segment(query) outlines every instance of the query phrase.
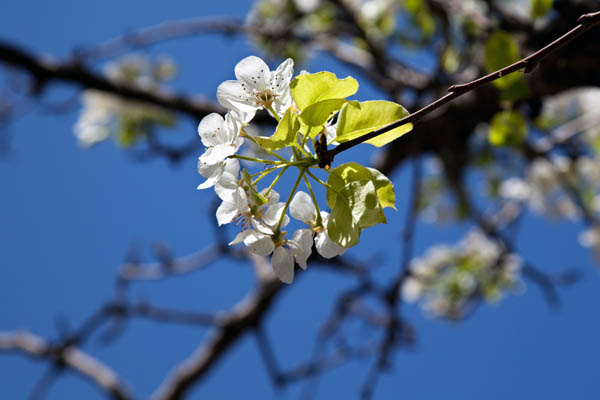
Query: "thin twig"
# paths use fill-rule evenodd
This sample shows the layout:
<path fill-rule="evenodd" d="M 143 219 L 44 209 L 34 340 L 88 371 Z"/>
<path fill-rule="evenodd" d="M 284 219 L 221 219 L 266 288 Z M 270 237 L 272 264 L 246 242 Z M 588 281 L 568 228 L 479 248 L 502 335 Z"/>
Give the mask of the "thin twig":
<path fill-rule="evenodd" d="M 106 392 L 115 400 L 128 400 L 133 399 L 126 386 L 112 369 L 86 353 L 73 346 L 55 348 L 51 346 L 42 338 L 32 333 L 26 331 L 0 332 L 0 350 L 5 351 L 17 351 L 33 357 L 50 360 L 66 367 L 86 378 Z"/>
<path fill-rule="evenodd" d="M 600 12 L 596 12 L 582 15 L 578 20 L 578 25 L 551 43 L 529 56 L 499 70 L 465 84 L 453 85 L 448 88 L 448 93 L 435 101 L 417 111 L 410 114 L 403 118 L 376 130 L 372 131 L 354 139 L 347 141 L 328 151 L 332 157 L 357 145 L 406 124 L 418 121 L 421 118 L 458 97 L 479 87 L 487 83 L 491 82 L 518 70 L 524 69 L 524 72 L 530 72 L 543 59 L 552 53 L 561 48 L 586 31 L 596 25 L 600 24 Z"/>

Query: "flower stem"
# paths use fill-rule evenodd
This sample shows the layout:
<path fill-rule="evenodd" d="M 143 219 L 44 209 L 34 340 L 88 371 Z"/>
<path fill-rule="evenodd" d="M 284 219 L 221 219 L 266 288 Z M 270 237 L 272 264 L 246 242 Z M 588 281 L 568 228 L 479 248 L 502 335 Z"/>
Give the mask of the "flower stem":
<path fill-rule="evenodd" d="M 307 170 L 306 173 L 316 181 L 328 189 L 336 193 L 340 193 L 332 187 L 332 186 L 325 182 L 324 182 L 319 178 Z"/>
<path fill-rule="evenodd" d="M 303 177 L 306 185 L 311 196 L 314 204 L 315 204 L 316 214 L 317 214 L 316 221 L 316 225 L 321 226 L 322 224 L 322 220 L 317 200 L 312 188 L 310 182 L 306 176 L 305 174 Z"/>
<path fill-rule="evenodd" d="M 234 155 L 229 156 L 229 158 L 235 158 L 243 160 L 261 163 L 275 165 L 282 165 L 288 162 L 286 161 L 275 161 L 271 160 L 261 159 L 234 154 Z"/>
<path fill-rule="evenodd" d="M 275 185 L 281 177 L 289 167 L 287 166 L 285 166 L 279 173 L 268 188 L 264 195 L 266 198 L 271 191 Z"/>
<path fill-rule="evenodd" d="M 256 140 L 256 139 L 244 132 L 244 137 L 249 139 L 252 142 L 270 155 L 282 161 L 287 161 L 287 160 L 275 152 L 271 150 L 263 148 Z"/>
<path fill-rule="evenodd" d="M 260 175 L 267 174 L 277 169 L 283 167 L 281 166 L 275 166 L 255 173 L 250 175 L 251 178 L 254 178 Z"/>
<path fill-rule="evenodd" d="M 280 232 L 281 225 L 293 196 L 297 190 L 298 186 L 304 175 L 307 171 L 306 167 L 300 169 L 300 172 L 296 181 L 288 198 L 286 202 L 282 213 L 278 222 L 277 226 L 275 230 L 276 233 Z"/>
<path fill-rule="evenodd" d="M 258 177 L 256 179 L 252 180 L 252 185 L 256 185 L 265 177 L 272 172 L 280 167 L 281 166 L 277 166 L 262 171 L 258 173 L 250 175 L 250 178 Z"/>
<path fill-rule="evenodd" d="M 272 106 L 271 106 L 267 108 L 275 119 L 276 119 L 279 124 L 280 120 L 280 119 L 276 112 L 273 110 Z"/>
<path fill-rule="evenodd" d="M 301 151 L 303 155 L 309 158 L 313 156 L 307 152 L 303 147 L 303 145 L 299 145 L 298 143 L 295 143 L 295 147 Z"/>

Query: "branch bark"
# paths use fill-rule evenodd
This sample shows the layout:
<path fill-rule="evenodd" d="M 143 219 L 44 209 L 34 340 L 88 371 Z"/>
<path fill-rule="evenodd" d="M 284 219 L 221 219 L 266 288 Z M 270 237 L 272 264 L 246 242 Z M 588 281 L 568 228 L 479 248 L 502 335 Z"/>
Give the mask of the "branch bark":
<path fill-rule="evenodd" d="M 32 333 L 24 331 L 0 332 L 0 350 L 7 351 L 17 351 L 33 357 L 50 360 L 60 365 L 68 368 L 86 378 L 108 394 L 112 398 L 116 400 L 129 400 L 133 398 L 124 384 L 113 370 L 104 364 L 84 352 L 73 346 L 61 347 L 54 347 L 49 344 L 42 338 Z"/>
<path fill-rule="evenodd" d="M 526 73 L 533 70 L 538 63 L 551 54 L 566 45 L 586 31 L 600 23 L 600 12 L 596 12 L 582 15 L 578 20 L 578 25 L 560 37 L 536 52 L 506 67 L 465 84 L 453 85 L 448 88 L 448 93 L 433 102 L 401 119 L 356 138 L 343 143 L 328 152 L 330 158 L 359 144 L 406 124 L 415 122 L 432 112 L 462 95 L 478 88 L 487 83 L 491 82 L 511 73 L 523 69 Z"/>

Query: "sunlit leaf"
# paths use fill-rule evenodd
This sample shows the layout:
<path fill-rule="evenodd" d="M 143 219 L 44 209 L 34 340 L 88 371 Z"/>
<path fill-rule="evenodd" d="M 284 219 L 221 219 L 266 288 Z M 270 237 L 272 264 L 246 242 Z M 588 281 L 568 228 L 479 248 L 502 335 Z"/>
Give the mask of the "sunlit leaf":
<path fill-rule="evenodd" d="M 358 137 L 396 121 L 408 115 L 408 111 L 400 105 L 389 101 L 368 101 L 355 104 L 345 104 L 340 112 L 337 125 L 337 136 L 336 140 L 341 143 Z M 408 123 L 369 140 L 365 142 L 375 146 L 380 147 L 396 139 L 406 133 L 413 129 L 412 123 Z"/>
<path fill-rule="evenodd" d="M 498 30 L 491 34 L 485 45 L 485 63 L 487 71 L 491 73 L 509 65 L 519 60 L 519 50 L 517 42 L 506 32 Z M 510 86 L 513 82 L 521 77 L 522 72 L 517 71 L 498 79 L 493 82 L 495 86 L 502 89 Z"/>
<path fill-rule="evenodd" d="M 553 4 L 553 0 L 531 0 L 531 17 L 534 19 L 545 17 L 551 9 Z"/>
<path fill-rule="evenodd" d="M 277 150 L 294 144 L 296 139 L 296 135 L 300 127 L 300 123 L 298 119 L 298 115 L 290 110 L 287 110 L 277 127 L 275 133 L 270 137 L 264 137 L 260 136 L 255 138 L 262 148 L 270 150 Z"/>
<path fill-rule="evenodd" d="M 527 132 L 527 128 L 525 120 L 520 113 L 513 111 L 501 111 L 493 117 L 491 124 L 488 138 L 491 144 L 498 146 L 507 146 L 516 145 L 522 142 L 526 136 Z"/>
<path fill-rule="evenodd" d="M 389 207 L 395 208 L 395 196 L 393 184 L 388 178 L 376 169 L 365 167 L 355 162 L 351 162 L 339 166 L 331 170 L 327 183 L 334 190 L 339 191 L 349 183 L 355 181 L 366 180 L 370 180 L 374 185 L 379 203 L 382 208 Z M 334 207 L 337 195 L 335 191 L 327 189 L 327 202 L 330 208 Z"/>
<path fill-rule="evenodd" d="M 290 87 L 291 93 L 296 105 L 302 110 L 304 110 L 311 105 L 324 100 L 333 99 L 342 99 L 352 95 L 358 90 L 358 82 L 350 76 L 343 79 L 338 79 L 334 73 L 323 71 L 312 74 L 305 74 L 299 75 L 291 82 Z"/>
<path fill-rule="evenodd" d="M 382 210 L 379 204 L 375 187 L 370 180 L 362 180 L 349 183 L 336 193 L 337 197 L 329 219 L 327 228 L 329 237 L 341 246 L 346 248 L 351 247 L 357 244 L 360 238 L 361 230 L 385 221 Z"/>

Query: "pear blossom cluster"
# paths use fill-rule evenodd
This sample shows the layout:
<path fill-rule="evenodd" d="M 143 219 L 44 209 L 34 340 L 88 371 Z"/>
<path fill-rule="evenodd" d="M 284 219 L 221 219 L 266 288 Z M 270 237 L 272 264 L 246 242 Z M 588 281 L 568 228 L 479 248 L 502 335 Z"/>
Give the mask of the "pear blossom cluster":
<path fill-rule="evenodd" d="M 296 161 L 295 156 L 288 162 L 276 153 L 268 151 L 273 157 L 267 161 L 238 155 L 244 143 L 257 143 L 253 135 L 246 133 L 257 110 L 265 109 L 278 121 L 282 119 L 287 110 L 294 106 L 290 90 L 290 84 L 293 73 L 293 59 L 287 59 L 272 72 L 263 60 L 255 56 L 249 56 L 237 63 L 234 70 L 236 79 L 223 82 L 217 89 L 217 99 L 228 111 L 224 117 L 215 113 L 209 114 L 199 123 L 198 132 L 205 149 L 198 161 L 198 173 L 206 179 L 197 189 L 213 188 L 222 202 L 215 213 L 219 226 L 233 223 L 242 229 L 229 244 L 244 244 L 250 252 L 262 256 L 271 256 L 273 271 L 282 282 L 289 283 L 293 282 L 295 263 L 305 270 L 314 245 L 321 256 L 330 258 L 344 253 L 345 249 L 330 239 L 326 229 L 329 214 L 325 211 L 318 210 L 311 195 L 303 191 L 297 191 L 292 198 L 283 202 L 274 187 L 280 175 L 268 186 L 261 188 L 257 185 L 270 172 L 279 171 L 283 172 Z M 251 174 L 240 165 L 239 158 L 271 167 Z M 289 215 L 307 226 L 289 234 L 284 230 L 291 220 Z"/>
<path fill-rule="evenodd" d="M 513 253 L 507 253 L 501 244 L 489 238 L 478 230 L 473 230 L 456 246 L 441 245 L 430 248 L 423 257 L 412 260 L 409 269 L 409 275 L 404 281 L 401 291 L 403 299 L 408 302 L 420 301 L 424 310 L 432 315 L 455 319 L 461 318 L 468 313 L 471 300 L 480 296 L 489 301 L 498 301 L 505 291 L 513 291 L 522 286 L 519 275 L 522 262 L 519 256 Z"/>
<path fill-rule="evenodd" d="M 121 146 L 128 146 L 144 136 L 147 131 L 154 125 L 172 126 L 176 118 L 171 113 L 159 107 L 123 99 L 117 96 L 92 89 L 86 89 L 82 94 L 83 109 L 74 127 L 74 133 L 80 146 L 88 148 L 114 135 Z M 108 79 L 119 84 L 147 90 L 159 90 L 162 83 L 170 79 L 175 75 L 176 67 L 172 60 L 168 58 L 160 58 L 152 61 L 140 55 L 131 55 L 106 65 L 104 72 Z"/>

